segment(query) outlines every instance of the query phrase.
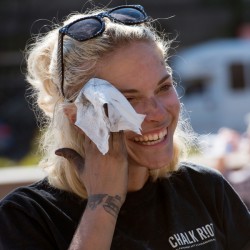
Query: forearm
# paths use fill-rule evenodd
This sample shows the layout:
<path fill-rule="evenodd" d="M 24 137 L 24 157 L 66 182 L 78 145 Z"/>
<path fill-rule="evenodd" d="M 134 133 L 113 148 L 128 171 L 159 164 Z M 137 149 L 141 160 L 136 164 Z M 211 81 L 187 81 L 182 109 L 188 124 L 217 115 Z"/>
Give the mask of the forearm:
<path fill-rule="evenodd" d="M 123 132 L 111 133 L 109 141 L 109 149 L 108 153 L 104 155 L 100 153 L 95 144 L 86 136 L 84 142 L 85 159 L 74 150 L 69 148 L 62 148 L 57 150 L 56 154 L 65 158 L 70 162 L 77 172 L 80 180 L 85 187 L 88 195 L 88 200 L 87 205 L 73 238 L 69 250 L 108 250 L 111 246 L 117 218 L 121 207 L 126 198 L 128 182 L 128 168 L 127 155 Z"/>
<path fill-rule="evenodd" d="M 110 249 L 112 241 L 116 223 L 117 218 L 121 205 L 121 200 L 120 196 L 112 196 L 105 194 L 98 194 L 90 197 L 87 206 L 79 224 L 69 248 L 69 250 L 106 250 Z"/>

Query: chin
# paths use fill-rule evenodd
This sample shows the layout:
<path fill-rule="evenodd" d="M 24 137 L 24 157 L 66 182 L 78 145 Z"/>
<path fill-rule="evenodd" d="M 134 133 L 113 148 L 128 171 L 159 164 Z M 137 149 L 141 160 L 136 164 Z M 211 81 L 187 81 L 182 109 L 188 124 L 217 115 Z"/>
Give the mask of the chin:
<path fill-rule="evenodd" d="M 149 140 L 145 137 L 134 137 L 134 135 L 130 137 L 126 140 L 126 145 L 128 153 L 129 159 L 129 163 L 133 166 L 144 167 L 150 170 L 155 170 L 164 168 L 170 164 L 173 160 L 174 156 L 174 149 L 173 134 L 170 129 L 162 130 L 161 131 L 158 136 L 158 139 L 154 141 L 152 140 L 149 142 L 145 140 L 145 139 Z M 144 139 L 145 141 L 142 142 L 140 139 Z"/>
<path fill-rule="evenodd" d="M 131 164 L 135 166 L 144 167 L 150 170 L 155 170 L 164 168 L 170 164 L 173 160 L 174 155 L 173 150 L 173 149 L 160 153 L 161 152 L 154 152 L 145 154 L 141 154 L 137 155 L 135 153 L 129 154 L 129 164 Z"/>
<path fill-rule="evenodd" d="M 167 159 L 162 161 L 148 162 L 150 163 L 145 164 L 145 167 L 149 169 L 149 170 L 153 170 L 162 169 L 169 165 L 171 163 L 172 159 L 172 157 L 171 157 Z"/>

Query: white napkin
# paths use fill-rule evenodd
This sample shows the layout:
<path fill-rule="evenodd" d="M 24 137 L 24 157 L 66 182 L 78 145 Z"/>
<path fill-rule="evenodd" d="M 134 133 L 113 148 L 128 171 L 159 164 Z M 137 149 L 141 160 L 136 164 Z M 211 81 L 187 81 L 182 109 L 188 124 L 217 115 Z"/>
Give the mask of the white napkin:
<path fill-rule="evenodd" d="M 92 78 L 84 85 L 75 101 L 75 104 L 77 108 L 77 115 L 75 125 L 82 129 L 83 132 L 95 143 L 99 150 L 103 155 L 107 153 L 109 149 L 109 143 L 108 143 L 110 132 L 117 132 L 123 130 L 131 130 L 138 134 L 141 134 L 141 125 L 146 115 L 138 114 L 127 100 L 123 94 L 110 83 L 102 79 Z M 106 115 L 104 109 L 104 104 L 107 104 L 108 112 L 108 118 Z"/>

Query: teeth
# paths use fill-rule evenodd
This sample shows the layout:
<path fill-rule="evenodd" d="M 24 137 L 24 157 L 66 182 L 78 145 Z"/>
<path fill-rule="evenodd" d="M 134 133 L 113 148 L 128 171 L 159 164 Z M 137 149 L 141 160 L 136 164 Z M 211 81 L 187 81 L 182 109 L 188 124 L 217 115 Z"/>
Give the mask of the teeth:
<path fill-rule="evenodd" d="M 156 134 L 153 136 L 153 140 L 157 140 L 159 137 L 160 136 Z"/>
<path fill-rule="evenodd" d="M 159 139 L 160 138 L 164 137 L 164 133 L 161 131 L 159 135 Z"/>
<path fill-rule="evenodd" d="M 149 135 L 148 138 L 148 140 L 152 141 L 153 139 L 154 141 L 154 135 Z M 157 135 L 155 136 L 157 137 Z M 156 139 L 157 139 L 158 138 L 156 138 Z"/>
<path fill-rule="evenodd" d="M 164 137 L 156 141 L 153 141 L 141 142 L 143 145 L 154 145 L 159 143 L 164 140 Z"/>
<path fill-rule="evenodd" d="M 167 132 L 166 128 L 164 131 L 162 131 L 157 134 L 151 134 L 138 137 L 136 137 L 135 136 L 134 141 L 144 143 L 142 144 L 149 145 L 153 145 L 151 144 L 157 141 L 157 143 L 160 139 L 160 141 L 164 138 L 167 133 Z"/>

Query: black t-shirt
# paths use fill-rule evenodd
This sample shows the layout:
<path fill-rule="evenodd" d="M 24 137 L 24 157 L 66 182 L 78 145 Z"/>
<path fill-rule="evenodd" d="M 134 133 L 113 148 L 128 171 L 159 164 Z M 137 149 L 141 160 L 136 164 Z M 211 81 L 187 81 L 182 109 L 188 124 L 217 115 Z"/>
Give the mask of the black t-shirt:
<path fill-rule="evenodd" d="M 119 214 L 111 248 L 113 250 L 179 250 L 184 249 L 199 250 L 250 250 L 250 216 L 248 210 L 234 191 L 221 175 L 213 170 L 190 164 L 183 163 L 178 171 L 167 178 L 162 178 L 153 183 L 150 179 L 140 191 L 128 193 L 126 200 Z M 70 193 L 54 188 L 45 179 L 30 186 L 19 188 L 4 198 L 0 203 L 0 250 L 7 250 L 23 249 L 28 250 L 57 250 L 55 249 L 66 250 L 69 246 L 82 214 L 86 206 L 86 201 Z"/>

